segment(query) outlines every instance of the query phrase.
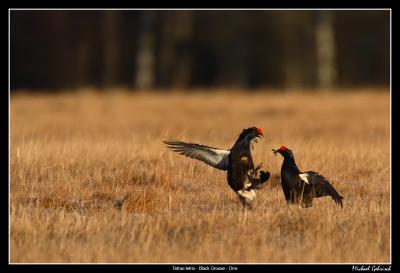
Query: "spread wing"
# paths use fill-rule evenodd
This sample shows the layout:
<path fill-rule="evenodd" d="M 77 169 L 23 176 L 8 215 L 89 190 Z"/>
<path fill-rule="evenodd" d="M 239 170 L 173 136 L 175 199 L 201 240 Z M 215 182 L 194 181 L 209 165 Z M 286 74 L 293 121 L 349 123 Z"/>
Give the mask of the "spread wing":
<path fill-rule="evenodd" d="M 339 195 L 335 188 L 328 182 L 326 178 L 319 174 L 315 172 L 311 171 L 307 172 L 304 172 L 299 175 L 303 181 L 307 180 L 309 184 L 313 185 L 316 192 L 316 197 L 331 196 L 335 203 L 343 207 L 342 201 L 343 197 Z"/>
<path fill-rule="evenodd" d="M 194 143 L 186 143 L 181 141 L 175 140 L 167 140 L 162 142 L 165 143 L 167 147 L 176 152 L 185 156 L 202 161 L 211 166 L 221 170 L 228 170 L 228 165 L 229 158 L 228 156 L 230 152 L 229 150 L 225 150 Z"/>

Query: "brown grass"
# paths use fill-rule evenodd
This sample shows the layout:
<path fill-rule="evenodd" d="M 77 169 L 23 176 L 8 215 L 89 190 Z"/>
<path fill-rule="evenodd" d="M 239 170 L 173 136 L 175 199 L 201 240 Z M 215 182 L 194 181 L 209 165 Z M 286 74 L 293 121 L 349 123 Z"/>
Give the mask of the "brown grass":
<path fill-rule="evenodd" d="M 390 261 L 390 106 L 388 90 L 380 92 L 363 92 L 323 94 L 304 93 L 248 94 L 223 92 L 215 93 L 134 94 L 123 92 L 103 94 L 87 92 L 53 95 L 40 95 L 12 94 L 11 99 L 10 217 L 11 236 L 10 240 L 11 262 L 247 262 L 267 263 L 274 262 L 318 262 L 381 263 Z M 256 164 L 262 161 L 274 177 L 259 191 L 252 210 L 245 217 L 235 194 L 227 185 L 225 174 L 200 162 L 188 159 L 166 149 L 161 142 L 167 136 L 223 148 L 231 147 L 241 129 L 254 125 L 264 128 L 266 138 L 257 144 L 254 156 Z M 278 179 L 282 158 L 273 156 L 271 149 L 285 144 L 294 151 L 300 169 L 318 171 L 327 177 L 344 197 L 344 209 L 340 209 L 330 198 L 315 199 L 313 208 L 305 209 L 286 205 Z"/>

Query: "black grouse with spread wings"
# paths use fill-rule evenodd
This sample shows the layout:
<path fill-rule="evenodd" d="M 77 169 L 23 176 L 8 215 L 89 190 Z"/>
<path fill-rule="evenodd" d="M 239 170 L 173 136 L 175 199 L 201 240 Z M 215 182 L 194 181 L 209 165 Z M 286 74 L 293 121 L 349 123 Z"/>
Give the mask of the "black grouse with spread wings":
<path fill-rule="evenodd" d="M 236 142 L 230 150 L 221 149 L 199 144 L 182 142 L 178 140 L 170 140 L 164 141 L 168 148 L 185 156 L 202 161 L 211 166 L 224 171 L 227 171 L 227 178 L 229 186 L 238 194 L 243 204 L 249 204 L 254 200 L 255 196 L 254 188 L 260 188 L 262 184 L 268 180 L 270 173 L 268 172 L 260 171 L 259 177 L 256 176 L 263 164 L 259 164 L 255 169 L 251 153 L 251 147 L 257 139 L 263 136 L 262 130 L 260 128 L 252 127 L 243 130 Z"/>

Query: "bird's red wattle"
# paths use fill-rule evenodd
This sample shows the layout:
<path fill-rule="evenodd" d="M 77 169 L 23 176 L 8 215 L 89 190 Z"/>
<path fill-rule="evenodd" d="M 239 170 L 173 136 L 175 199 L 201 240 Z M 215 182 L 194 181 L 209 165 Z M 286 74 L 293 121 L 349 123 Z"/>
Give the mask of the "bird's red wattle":
<path fill-rule="evenodd" d="M 279 150 L 283 151 L 287 150 L 287 147 L 285 146 L 281 146 Z"/>

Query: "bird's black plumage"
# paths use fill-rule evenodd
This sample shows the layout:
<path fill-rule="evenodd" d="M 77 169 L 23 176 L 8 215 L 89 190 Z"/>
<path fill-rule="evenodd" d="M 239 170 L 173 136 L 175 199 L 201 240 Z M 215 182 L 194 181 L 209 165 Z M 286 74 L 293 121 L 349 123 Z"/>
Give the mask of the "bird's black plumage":
<path fill-rule="evenodd" d="M 178 140 L 168 140 L 164 141 L 168 148 L 185 156 L 202 161 L 211 166 L 224 171 L 227 171 L 227 180 L 229 185 L 240 197 L 243 203 L 251 203 L 255 196 L 253 189 L 257 189 L 269 179 L 270 173 L 268 172 L 261 171 L 257 178 L 258 172 L 261 168 L 262 164 L 258 165 L 255 169 L 250 148 L 257 139 L 263 136 L 261 129 L 254 127 L 243 130 L 234 144 L 231 149 L 227 150 L 221 149 L 199 144 L 182 142 Z"/>
<path fill-rule="evenodd" d="M 302 172 L 298 169 L 292 151 L 284 146 L 283 146 L 277 150 L 273 150 L 274 153 L 280 153 L 284 158 L 281 170 L 281 181 L 283 193 L 288 204 L 301 204 L 302 207 L 311 207 L 312 205 L 313 198 L 316 198 L 326 196 L 331 196 L 335 203 L 343 207 L 342 196 L 340 196 L 336 190 L 327 180 L 327 179 L 318 173 L 313 171 Z"/>

